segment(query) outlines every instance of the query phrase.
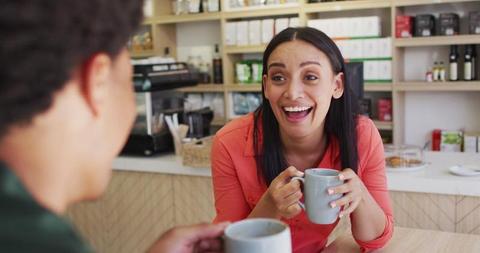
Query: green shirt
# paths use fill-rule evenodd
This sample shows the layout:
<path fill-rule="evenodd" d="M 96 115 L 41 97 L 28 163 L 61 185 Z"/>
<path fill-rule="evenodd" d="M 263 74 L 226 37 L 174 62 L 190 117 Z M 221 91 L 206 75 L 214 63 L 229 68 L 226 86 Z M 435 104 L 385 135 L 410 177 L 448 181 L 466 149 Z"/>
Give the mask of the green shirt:
<path fill-rule="evenodd" d="M 55 214 L 41 206 L 35 201 L 16 176 L 0 161 L 0 252 L 7 252 L 11 253 L 22 252 L 29 252 L 82 253 L 93 252 L 87 243 L 80 238 L 72 226 L 63 218 Z"/>

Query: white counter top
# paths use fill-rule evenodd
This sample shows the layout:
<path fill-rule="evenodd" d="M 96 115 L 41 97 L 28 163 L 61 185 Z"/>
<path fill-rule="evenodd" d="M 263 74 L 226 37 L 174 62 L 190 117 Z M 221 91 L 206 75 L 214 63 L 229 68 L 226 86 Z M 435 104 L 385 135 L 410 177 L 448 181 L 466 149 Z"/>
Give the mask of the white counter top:
<path fill-rule="evenodd" d="M 151 172 L 160 173 L 181 175 L 200 176 L 211 177 L 211 172 L 210 168 L 196 168 L 183 166 L 181 157 L 170 154 L 165 154 L 167 155 L 162 155 L 150 157 L 135 157 L 121 156 L 115 159 L 113 165 L 113 169 L 116 170 L 134 171 L 141 172 Z"/>
<path fill-rule="evenodd" d="M 480 177 L 465 177 L 453 175 L 449 172 L 449 167 L 456 165 L 472 165 L 470 164 L 480 165 L 480 154 L 433 152 L 424 152 L 424 159 L 428 164 L 426 168 L 415 172 L 387 172 L 388 186 L 389 190 L 396 191 L 416 192 L 457 195 L 474 196 L 480 196 Z"/>
<path fill-rule="evenodd" d="M 462 177 L 453 175 L 448 172 L 448 168 L 454 165 L 461 164 L 480 164 L 480 154 L 425 152 L 425 159 L 428 164 L 426 168 L 415 172 L 387 172 L 388 188 L 393 191 L 428 193 L 471 196 L 475 196 L 480 197 L 480 177 Z M 173 155 L 161 155 L 147 158 L 139 157 L 120 157 L 114 160 L 113 168 L 117 170 L 135 171 L 142 172 L 150 172 L 170 174 L 211 177 L 211 172 L 209 168 L 195 168 L 183 166 L 181 158 Z"/>

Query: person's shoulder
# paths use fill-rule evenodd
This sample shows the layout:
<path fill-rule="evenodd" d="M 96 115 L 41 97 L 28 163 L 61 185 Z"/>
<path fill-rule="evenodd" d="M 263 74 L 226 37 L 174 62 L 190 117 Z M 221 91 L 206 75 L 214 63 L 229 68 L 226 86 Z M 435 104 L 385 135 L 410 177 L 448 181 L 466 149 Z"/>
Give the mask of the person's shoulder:
<path fill-rule="evenodd" d="M 254 119 L 253 113 L 249 113 L 249 114 L 239 117 L 229 122 L 216 133 L 216 138 L 225 139 L 244 137 L 247 136 L 253 127 L 253 123 Z"/>
<path fill-rule="evenodd" d="M 19 209 L 15 210 L 12 208 L 0 208 L 0 223 L 3 229 L 0 230 L 0 252 L 55 252 L 88 253 L 93 251 L 89 245 L 83 241 L 71 225 L 60 217 L 46 210 L 39 208 L 34 208 L 27 210 Z"/>
<path fill-rule="evenodd" d="M 358 115 L 356 121 L 356 126 L 357 132 L 367 131 L 373 129 L 377 128 L 376 127 L 373 121 L 368 117 L 362 115 Z"/>

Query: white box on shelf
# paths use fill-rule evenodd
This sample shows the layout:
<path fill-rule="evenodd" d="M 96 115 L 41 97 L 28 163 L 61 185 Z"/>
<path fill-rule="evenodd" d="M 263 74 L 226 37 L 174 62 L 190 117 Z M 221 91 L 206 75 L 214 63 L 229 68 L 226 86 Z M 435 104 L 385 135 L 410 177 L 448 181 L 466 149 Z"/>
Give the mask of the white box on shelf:
<path fill-rule="evenodd" d="M 275 19 L 275 34 L 277 34 L 284 30 L 284 29 L 288 28 L 289 20 L 288 18 L 277 18 L 279 19 Z"/>
<path fill-rule="evenodd" d="M 361 37 L 361 30 L 362 30 L 360 26 L 361 26 L 361 18 L 357 17 L 356 17 L 348 19 L 350 20 L 349 29 L 350 29 L 349 34 L 351 34 L 352 37 Z"/>
<path fill-rule="evenodd" d="M 145 0 L 144 3 L 143 9 L 144 15 L 145 17 L 149 18 L 153 17 L 153 0 Z"/>
<path fill-rule="evenodd" d="M 478 146 L 477 148 L 478 142 L 478 138 L 477 134 L 471 133 L 465 133 L 464 136 L 464 152 L 467 153 L 477 153 L 478 151 Z"/>
<path fill-rule="evenodd" d="M 244 46 L 248 45 L 248 21 L 241 21 L 236 23 L 236 45 L 239 46 Z"/>
<path fill-rule="evenodd" d="M 336 40 L 339 41 L 342 46 L 342 54 L 345 59 L 352 59 L 353 54 L 354 56 L 353 47 L 353 40 Z"/>
<path fill-rule="evenodd" d="M 346 40 L 336 40 L 333 42 L 335 42 L 341 53 L 344 59 L 348 59 L 347 58 L 345 54 L 345 44 Z"/>
<path fill-rule="evenodd" d="M 377 39 L 378 57 L 387 58 L 392 57 L 392 42 L 390 37 L 386 37 L 388 38 L 383 38 Z"/>
<path fill-rule="evenodd" d="M 341 38 L 348 37 L 348 35 L 346 33 L 347 28 L 346 28 L 348 25 L 348 19 L 344 18 L 338 18 L 334 19 L 330 19 L 326 22 L 329 24 L 329 30 L 331 30 L 332 38 Z M 335 24 L 335 29 L 332 29 L 332 24 Z"/>
<path fill-rule="evenodd" d="M 388 60 L 384 61 L 378 61 L 378 79 L 381 80 L 392 80 L 392 61 Z"/>
<path fill-rule="evenodd" d="M 229 46 L 233 46 L 236 45 L 236 38 L 237 34 L 236 29 L 236 22 L 227 22 L 225 28 L 225 44 Z"/>
<path fill-rule="evenodd" d="M 362 41 L 361 39 L 362 47 L 362 52 L 363 58 L 374 58 L 378 57 L 379 53 L 378 44 L 378 40 L 376 39 L 363 39 Z"/>
<path fill-rule="evenodd" d="M 372 16 L 370 17 L 366 17 L 364 18 L 365 22 L 365 34 L 362 35 L 364 36 L 381 36 L 381 24 L 380 17 L 376 16 Z"/>
<path fill-rule="evenodd" d="M 261 21 L 262 23 L 262 43 L 265 44 L 269 43 L 273 37 L 274 35 L 274 23 L 275 25 L 274 19 L 265 19 Z"/>
<path fill-rule="evenodd" d="M 287 26 L 292 27 L 299 27 L 300 25 L 300 19 L 297 17 L 291 17 L 293 18 L 289 18 L 289 25 Z"/>
<path fill-rule="evenodd" d="M 379 78 L 378 71 L 379 73 L 378 67 L 379 67 L 377 61 L 365 61 L 364 64 L 364 80 L 378 80 Z"/>
<path fill-rule="evenodd" d="M 261 28 L 261 20 L 250 20 L 248 24 L 249 41 L 249 45 L 260 45 L 262 40 L 261 35 L 262 37 Z"/>
<path fill-rule="evenodd" d="M 356 59 L 361 58 L 363 57 L 362 46 L 362 41 L 360 40 L 350 40 L 351 42 L 351 58 L 353 59 L 358 58 Z"/>

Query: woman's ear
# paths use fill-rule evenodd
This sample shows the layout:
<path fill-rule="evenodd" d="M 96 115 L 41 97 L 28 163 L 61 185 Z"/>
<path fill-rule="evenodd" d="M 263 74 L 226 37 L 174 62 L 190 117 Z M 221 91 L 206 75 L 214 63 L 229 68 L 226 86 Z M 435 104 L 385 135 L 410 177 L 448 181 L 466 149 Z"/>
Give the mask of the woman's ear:
<path fill-rule="evenodd" d="M 339 98 L 343 95 L 345 85 L 344 87 L 345 82 L 344 77 L 343 71 L 334 76 L 334 88 L 333 95 L 332 95 L 334 99 L 338 99 Z"/>

